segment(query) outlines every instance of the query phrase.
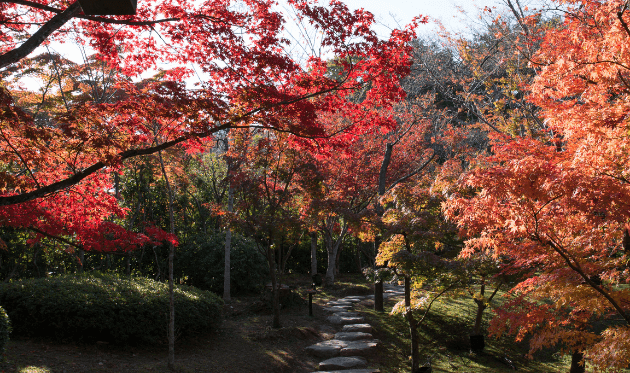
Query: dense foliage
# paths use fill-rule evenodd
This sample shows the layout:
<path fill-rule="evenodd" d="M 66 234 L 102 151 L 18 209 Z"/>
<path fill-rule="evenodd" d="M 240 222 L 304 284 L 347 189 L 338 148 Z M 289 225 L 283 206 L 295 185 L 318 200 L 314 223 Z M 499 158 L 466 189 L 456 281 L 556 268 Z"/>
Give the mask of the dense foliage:
<path fill-rule="evenodd" d="M 45 277 L 53 273 L 104 269 L 163 280 L 167 271 L 166 246 L 178 243 L 176 269 L 179 280 L 225 295 L 224 266 L 231 251 L 230 279 L 233 293 L 256 291 L 267 274 L 273 287 L 274 326 L 280 326 L 277 285 L 283 272 L 325 269 L 325 284 L 332 285 L 340 269 L 387 266 L 415 290 L 395 310 L 406 316 L 413 334 L 435 300 L 453 290 L 471 296 L 478 309 L 473 334 L 483 334 L 481 319 L 500 286 L 507 297 L 493 311 L 490 334 L 530 340 L 531 352 L 552 347 L 573 356 L 572 372 L 584 371 L 584 361 L 601 369 L 624 369 L 630 364 L 630 155 L 630 2 L 623 0 L 558 0 L 537 10 L 517 0 L 480 11 L 481 26 L 464 35 L 443 30 L 433 39 L 413 40 L 415 23 L 381 41 L 372 30 L 374 16 L 361 9 L 351 13 L 343 3 L 333 0 L 327 6 L 304 0 L 288 1 L 298 23 L 314 27 L 302 30 L 309 43 L 302 56 L 292 54 L 296 45 L 283 34 L 284 16 L 267 0 L 193 2 L 156 0 L 133 17 L 85 17 L 75 2 L 42 1 L 35 3 L 15 0 L 1 5 L 0 93 L 0 249 L 0 273 L 4 278 Z M 166 321 L 163 285 L 148 280 L 86 275 L 23 280 L 3 285 L 2 300 L 18 332 L 67 338 L 160 341 Z M 206 292 L 178 290 L 179 312 L 178 327 L 183 334 L 218 312 L 216 299 Z M 42 40 L 67 40 L 69 35 L 92 46 L 97 53 L 78 64 L 52 52 L 26 57 Z M 133 80 L 165 60 L 177 67 L 142 80 Z M 190 90 L 191 63 L 205 74 L 196 88 Z M 158 31 L 173 48 L 161 50 L 147 30 Z M 37 80 L 43 90 L 26 89 L 21 78 Z M 418 338 L 413 339 L 413 368 L 419 367 Z"/>
<path fill-rule="evenodd" d="M 6 349 L 7 344 L 9 341 L 11 331 L 12 333 L 12 328 L 10 319 L 6 311 L 3 307 L 0 307 L 0 356 L 3 356 Z"/>
<path fill-rule="evenodd" d="M 166 343 L 168 314 L 168 288 L 166 284 L 143 278 L 127 277 L 105 274 L 92 273 L 83 275 L 66 275 L 48 278 L 26 279 L 5 283 L 0 286 L 0 304 L 6 309 L 11 321 L 16 335 L 27 336 L 40 336 L 59 341 L 82 341 L 86 342 L 105 341 L 120 344 L 157 344 Z M 212 293 L 185 286 L 177 286 L 175 292 L 175 309 L 178 317 L 177 334 L 181 336 L 212 330 L 220 325 L 222 300 Z"/>
<path fill-rule="evenodd" d="M 225 241 L 225 234 L 217 234 L 207 237 L 199 236 L 192 240 L 181 245 L 178 250 L 176 265 L 176 271 L 187 284 L 202 289 L 212 291 L 217 294 L 221 294 L 223 290 L 224 261 L 225 253 L 224 249 Z M 256 292 L 261 290 L 268 275 L 268 268 L 265 263 L 265 258 L 259 251 L 254 242 L 239 235 L 234 235 L 232 239 L 231 256 L 231 285 L 233 294 L 240 294 Z"/>

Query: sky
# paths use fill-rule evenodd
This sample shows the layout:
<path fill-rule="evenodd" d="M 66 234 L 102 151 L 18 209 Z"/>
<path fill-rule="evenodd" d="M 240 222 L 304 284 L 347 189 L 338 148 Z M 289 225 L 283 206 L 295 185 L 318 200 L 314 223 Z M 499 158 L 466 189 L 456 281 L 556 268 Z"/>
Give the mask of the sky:
<path fill-rule="evenodd" d="M 440 20 L 449 31 L 465 31 L 466 25 L 470 23 L 477 13 L 476 9 L 500 4 L 501 0 L 341 0 L 352 10 L 363 8 L 373 13 L 379 24 L 376 28 L 378 35 L 385 39 L 393 28 L 400 28 L 407 24 L 416 16 L 421 15 Z M 72 51 L 69 44 L 51 46 L 58 52 L 62 52 L 68 58 L 77 62 L 83 60 L 78 49 Z M 435 22 L 427 25 L 422 25 L 416 30 L 419 36 L 434 34 L 436 29 Z M 460 9 L 467 11 L 469 16 L 462 15 Z M 142 6 L 144 0 L 138 0 L 138 7 Z M 521 3 L 528 2 L 533 0 L 521 0 Z M 329 0 L 320 0 L 326 4 Z"/>
<path fill-rule="evenodd" d="M 432 18 L 438 19 L 450 30 L 456 30 L 463 31 L 466 24 L 472 20 L 472 18 L 468 19 L 457 9 L 463 9 L 468 13 L 468 17 L 474 17 L 477 13 L 476 8 L 481 7 L 499 5 L 499 0 L 341 0 L 351 9 L 363 8 L 374 14 L 376 19 L 392 28 L 404 26 L 411 21 L 414 16 L 423 15 Z M 433 32 L 436 27 L 430 24 L 421 26 L 416 30 L 420 34 Z"/>

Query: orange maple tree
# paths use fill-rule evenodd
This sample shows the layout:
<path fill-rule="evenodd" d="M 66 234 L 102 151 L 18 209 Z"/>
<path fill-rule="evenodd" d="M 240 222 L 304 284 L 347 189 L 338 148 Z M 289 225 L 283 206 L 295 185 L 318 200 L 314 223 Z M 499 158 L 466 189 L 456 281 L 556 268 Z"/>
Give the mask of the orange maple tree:
<path fill-rule="evenodd" d="M 548 29 L 542 45 L 531 61 L 542 66 L 530 87 L 529 101 L 541 108 L 541 115 L 548 130 L 548 140 L 494 136 L 493 156 L 478 159 L 478 168 L 470 172 L 460 184 L 461 189 L 475 195 L 471 198 L 455 193 L 448 202 L 446 212 L 468 236 L 466 256 L 481 251 L 509 258 L 513 269 L 526 269 L 530 273 L 510 291 L 512 297 L 498 312 L 491 328 L 495 334 L 512 333 L 520 339 L 530 332 L 532 351 L 560 343 L 573 357 L 572 371 L 584 371 L 582 358 L 601 368 L 622 369 L 630 364 L 630 292 L 627 287 L 630 278 L 627 224 L 630 218 L 630 188 L 628 164 L 629 126 L 628 111 L 630 56 L 627 41 L 630 36 L 628 3 L 624 1 L 566 1 L 567 11 L 562 27 Z M 605 327 L 594 327 L 597 320 L 607 320 Z"/>

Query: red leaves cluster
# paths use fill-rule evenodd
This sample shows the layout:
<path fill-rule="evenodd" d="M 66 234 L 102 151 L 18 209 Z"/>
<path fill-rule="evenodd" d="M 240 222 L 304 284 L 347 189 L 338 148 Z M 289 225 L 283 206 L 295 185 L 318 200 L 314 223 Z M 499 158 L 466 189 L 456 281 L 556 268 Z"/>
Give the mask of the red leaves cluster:
<path fill-rule="evenodd" d="M 53 32 L 46 42 L 75 40 L 96 50 L 96 60 L 107 64 L 86 63 L 87 70 L 55 63 L 45 75 L 47 87 L 58 87 L 42 93 L 29 92 L 18 84 L 11 84 L 2 93 L 2 123 L 0 145 L 3 189 L 0 198 L 2 223 L 34 229 L 45 235 L 67 237 L 87 248 L 106 251 L 115 246 L 123 250 L 148 242 L 147 236 L 133 235 L 109 224 L 125 214 L 112 194 L 109 173 L 120 167 L 126 159 L 150 154 L 182 143 L 199 150 L 201 140 L 228 128 L 260 127 L 320 139 L 318 146 L 328 146 L 327 137 L 339 129 L 327 127 L 318 119 L 335 112 L 350 118 L 351 124 L 342 130 L 344 142 L 374 126 L 391 125 L 391 117 L 373 121 L 370 116 L 375 107 L 387 108 L 404 95 L 398 80 L 408 72 L 414 23 L 406 30 L 394 32 L 389 40 L 379 40 L 372 29 L 374 18 L 365 11 L 350 12 L 341 2 L 335 1 L 326 7 L 306 1 L 290 1 L 299 20 L 318 28 L 322 35 L 321 52 L 334 57 L 340 76 L 329 75 L 329 64 L 321 55 L 313 53 L 305 62 L 288 53 L 293 46 L 283 33 L 285 20 L 270 0 L 245 0 L 235 6 L 230 0 L 209 0 L 201 3 L 184 0 L 144 1 L 135 16 L 85 17 L 80 12 Z M 0 54 L 10 52 L 23 40 L 33 36 L 28 23 L 50 27 L 51 16 L 61 12 L 70 4 L 54 1 L 1 3 L 0 33 L 3 39 Z M 3 77 L 21 76 L 32 67 L 35 60 L 24 60 L 8 67 Z M 172 69 L 138 83 L 131 80 L 162 63 L 170 63 Z M 193 75 L 191 65 L 204 76 L 196 88 L 191 89 L 182 80 Z M 102 70 L 103 81 L 91 81 L 90 69 Z M 174 240 L 155 230 L 150 235 L 153 240 Z M 366 92 L 360 101 L 354 100 L 356 91 Z M 46 101 L 45 119 L 38 115 Z"/>

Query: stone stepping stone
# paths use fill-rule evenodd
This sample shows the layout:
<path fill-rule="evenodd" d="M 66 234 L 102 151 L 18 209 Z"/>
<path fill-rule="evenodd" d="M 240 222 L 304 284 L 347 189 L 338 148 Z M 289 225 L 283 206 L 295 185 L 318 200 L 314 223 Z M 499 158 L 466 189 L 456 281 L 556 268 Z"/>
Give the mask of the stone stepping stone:
<path fill-rule="evenodd" d="M 361 315 L 357 312 L 351 312 L 341 311 L 343 312 L 338 312 L 334 313 L 334 316 L 347 317 L 357 317 Z"/>
<path fill-rule="evenodd" d="M 354 303 L 351 301 L 346 301 L 338 300 L 336 301 L 329 301 L 327 304 L 327 306 L 331 306 L 352 307 Z"/>
<path fill-rule="evenodd" d="M 384 293 L 383 296 L 384 299 L 388 299 L 389 298 L 398 296 L 402 296 L 405 294 L 403 293 L 404 294 L 390 293 Z"/>
<path fill-rule="evenodd" d="M 320 342 L 316 344 L 306 347 L 306 351 L 312 355 L 317 357 L 328 358 L 335 357 L 340 355 L 342 349 L 348 347 L 352 342 L 337 340 L 333 339 Z"/>
<path fill-rule="evenodd" d="M 346 369 L 342 370 L 326 371 L 310 372 L 313 373 L 380 373 L 380 369 L 373 369 L 367 368 L 369 369 Z"/>
<path fill-rule="evenodd" d="M 347 357 L 352 356 L 363 356 L 367 357 L 371 355 L 376 352 L 378 344 L 378 340 L 374 340 L 370 341 L 353 341 L 348 343 L 348 345 L 340 350 L 340 354 Z"/>
<path fill-rule="evenodd" d="M 313 373 L 380 373 L 380 369 L 373 369 L 367 368 L 369 369 L 346 369 L 342 370 L 326 371 L 310 372 Z"/>
<path fill-rule="evenodd" d="M 369 324 L 347 324 L 349 325 L 344 325 L 342 329 L 342 332 L 360 332 L 371 333 L 372 329 L 371 325 Z"/>
<path fill-rule="evenodd" d="M 361 296 L 362 297 L 347 297 L 339 299 L 339 301 L 345 302 L 348 301 L 353 303 L 357 303 L 362 301 L 365 298 Z"/>
<path fill-rule="evenodd" d="M 336 357 L 320 362 L 319 365 L 319 370 L 336 370 L 343 369 L 362 368 L 367 366 L 367 360 L 362 357 Z"/>
<path fill-rule="evenodd" d="M 335 306 L 333 307 L 323 307 L 323 310 L 330 312 L 336 313 L 337 312 L 345 312 L 352 308 L 348 306 L 348 307 Z"/>
<path fill-rule="evenodd" d="M 340 332 L 335 334 L 335 339 L 339 340 L 350 341 L 362 340 L 371 339 L 373 338 L 372 334 L 363 332 Z"/>
<path fill-rule="evenodd" d="M 364 318 L 359 316 L 355 317 L 351 317 L 337 316 L 333 315 L 328 317 L 327 320 L 329 322 L 336 325 L 358 324 L 365 322 Z"/>

